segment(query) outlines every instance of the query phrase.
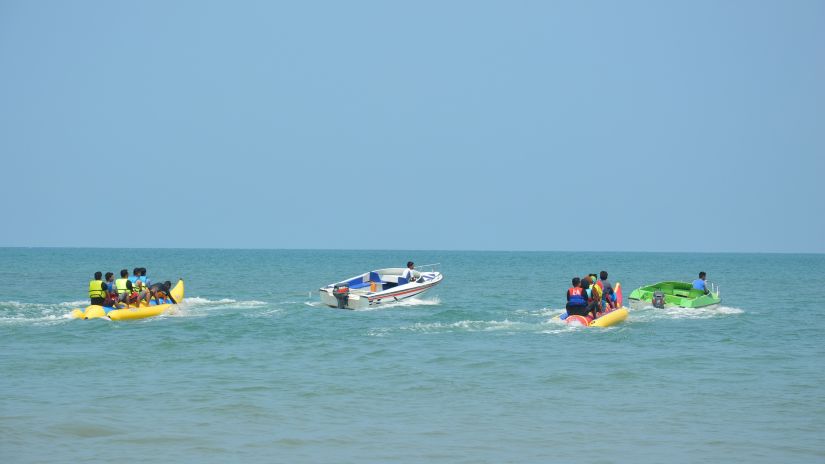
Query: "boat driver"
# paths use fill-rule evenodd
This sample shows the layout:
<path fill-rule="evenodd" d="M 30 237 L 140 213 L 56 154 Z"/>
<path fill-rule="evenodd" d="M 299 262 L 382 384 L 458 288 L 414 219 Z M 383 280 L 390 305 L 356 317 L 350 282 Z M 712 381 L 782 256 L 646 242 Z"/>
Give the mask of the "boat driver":
<path fill-rule="evenodd" d="M 407 279 L 408 282 L 413 282 L 415 279 L 413 271 L 414 269 L 414 264 L 412 261 L 408 261 L 407 264 L 407 269 L 404 270 L 401 277 Z"/>
<path fill-rule="evenodd" d="M 706 273 L 703 271 L 699 273 L 699 278 L 693 281 L 693 288 L 697 290 L 703 290 L 704 294 L 708 294 L 709 292 L 706 285 Z"/>

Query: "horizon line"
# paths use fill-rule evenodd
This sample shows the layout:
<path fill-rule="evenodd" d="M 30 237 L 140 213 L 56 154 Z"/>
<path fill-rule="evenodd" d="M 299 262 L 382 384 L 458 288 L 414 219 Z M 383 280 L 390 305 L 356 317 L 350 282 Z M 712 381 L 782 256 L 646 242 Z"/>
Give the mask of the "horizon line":
<path fill-rule="evenodd" d="M 234 250 L 241 251 L 353 251 L 376 252 L 479 252 L 502 253 L 652 253 L 720 254 L 774 254 L 797 255 L 821 255 L 825 252 L 807 251 L 704 251 L 664 250 L 570 250 L 528 249 L 389 249 L 377 248 L 373 249 L 367 248 L 275 248 L 253 247 L 127 247 L 105 246 L 11 246 L 0 245 L 0 249 L 86 249 L 109 250 L 215 250 L 230 251 Z"/>

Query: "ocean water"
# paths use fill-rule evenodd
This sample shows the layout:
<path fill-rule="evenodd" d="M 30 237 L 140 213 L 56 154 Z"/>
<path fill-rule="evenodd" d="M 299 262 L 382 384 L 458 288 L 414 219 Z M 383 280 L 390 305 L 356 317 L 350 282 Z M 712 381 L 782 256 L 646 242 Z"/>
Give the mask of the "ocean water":
<path fill-rule="evenodd" d="M 4 463 L 120 462 L 449 463 L 825 462 L 825 321 L 825 255 L 387 251 L 182 250 L 30 249 L 0 248 L 0 461 Z M 629 293 L 633 288 L 660 280 L 691 280 L 702 269 L 722 290 L 722 306 L 713 310 L 635 309 L 624 324 L 605 329 L 573 328 L 557 322 L 571 276 L 604 270 Z M 145 266 L 154 280 L 186 279 L 186 300 L 174 313 L 141 321 L 68 320 L 70 308 L 85 306 L 87 284 L 92 272 Z M 444 283 L 416 299 L 372 310 L 350 311 L 322 307 L 313 289 L 374 268 L 401 266 L 410 258 L 420 264 L 441 262 Z"/>

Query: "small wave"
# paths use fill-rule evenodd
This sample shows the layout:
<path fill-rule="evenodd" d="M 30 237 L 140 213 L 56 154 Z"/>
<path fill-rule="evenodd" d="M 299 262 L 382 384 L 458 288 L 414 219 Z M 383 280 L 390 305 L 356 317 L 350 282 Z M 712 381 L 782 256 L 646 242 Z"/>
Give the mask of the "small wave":
<path fill-rule="evenodd" d="M 660 309 L 651 306 L 631 312 L 631 317 L 637 318 L 641 320 L 672 319 L 708 319 L 712 318 L 743 314 L 745 310 L 738 308 L 722 306 L 707 308 L 683 308 L 675 307 Z"/>
<path fill-rule="evenodd" d="M 359 311 L 372 311 L 390 308 L 420 306 L 436 306 L 441 304 L 440 298 L 436 297 L 424 299 L 422 298 L 412 297 L 406 299 L 374 305 L 364 309 L 358 310 Z"/>
<path fill-rule="evenodd" d="M 190 306 L 208 306 L 227 305 L 231 305 L 234 307 L 258 307 L 266 305 L 266 302 L 254 300 L 240 300 L 242 301 L 226 298 L 218 300 L 210 300 L 206 298 L 198 297 L 187 297 L 179 304 Z"/>
<path fill-rule="evenodd" d="M 418 323 L 408 326 L 399 327 L 399 330 L 429 333 L 434 332 L 453 332 L 457 331 L 466 332 L 516 331 L 536 330 L 537 325 L 530 323 L 506 320 L 500 321 L 466 320 L 449 323 Z"/>

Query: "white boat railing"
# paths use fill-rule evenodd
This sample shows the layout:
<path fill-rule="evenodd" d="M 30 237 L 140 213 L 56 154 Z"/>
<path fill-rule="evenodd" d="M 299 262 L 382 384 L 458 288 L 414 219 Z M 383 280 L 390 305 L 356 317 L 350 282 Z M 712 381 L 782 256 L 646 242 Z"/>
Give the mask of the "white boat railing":
<path fill-rule="evenodd" d="M 427 264 L 418 266 L 417 264 L 414 268 L 414 269 L 419 272 L 439 272 L 440 263 L 435 263 L 433 264 Z"/>
<path fill-rule="evenodd" d="M 714 294 L 718 296 L 720 295 L 719 285 L 715 283 L 711 282 L 709 282 L 710 286 L 709 290 L 711 294 Z"/>

